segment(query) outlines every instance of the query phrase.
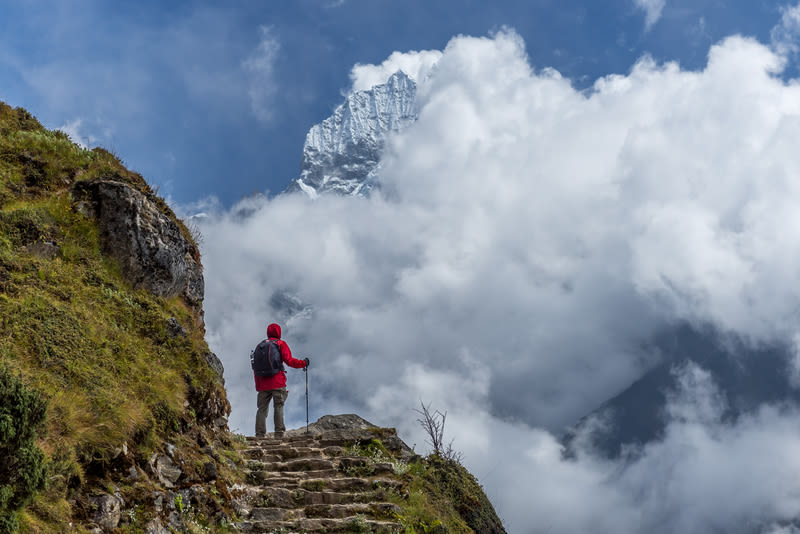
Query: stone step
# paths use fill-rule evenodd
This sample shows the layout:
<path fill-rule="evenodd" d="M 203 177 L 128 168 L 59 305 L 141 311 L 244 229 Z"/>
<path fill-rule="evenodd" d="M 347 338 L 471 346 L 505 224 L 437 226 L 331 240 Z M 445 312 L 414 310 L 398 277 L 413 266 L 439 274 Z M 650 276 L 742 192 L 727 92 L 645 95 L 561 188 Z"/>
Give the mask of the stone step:
<path fill-rule="evenodd" d="M 247 437 L 246 439 L 248 444 L 252 446 L 254 445 L 259 446 L 273 446 L 277 445 L 292 446 L 308 446 L 318 441 L 314 437 L 308 436 L 285 436 L 282 438 L 267 437 L 263 438 Z"/>
<path fill-rule="evenodd" d="M 267 454 L 280 455 L 284 457 L 297 457 L 305 455 L 316 457 L 320 456 L 337 457 L 346 455 L 346 448 L 334 445 L 322 447 L 306 445 L 291 447 L 283 445 L 268 445 L 260 446 L 256 445 L 244 449 L 245 453 L 254 455 L 263 454 Z"/>
<path fill-rule="evenodd" d="M 388 474 L 394 474 L 394 465 L 389 462 L 375 462 L 369 458 L 359 457 L 343 457 L 338 459 L 338 467 L 340 471 L 360 476 L 364 476 Z"/>
<path fill-rule="evenodd" d="M 308 504 L 340 504 L 344 502 L 352 502 L 346 500 L 349 494 L 345 494 L 329 492 L 313 492 L 299 488 L 271 487 L 264 487 L 262 491 L 259 495 L 261 502 L 267 503 L 269 506 L 287 508 L 297 508 L 302 507 Z"/>
<path fill-rule="evenodd" d="M 262 447 L 264 448 L 252 449 L 253 450 L 260 450 L 263 456 L 275 456 L 280 460 L 287 460 L 305 458 L 321 458 L 325 456 L 322 449 L 307 447 Z"/>
<path fill-rule="evenodd" d="M 367 467 L 371 463 L 371 459 L 361 456 L 345 456 L 337 458 L 338 464 L 340 468 L 344 470 L 350 468 L 354 468 Z"/>
<path fill-rule="evenodd" d="M 337 446 L 347 447 L 351 447 L 357 444 L 363 440 L 356 438 L 347 438 L 345 439 L 336 437 L 332 438 L 321 436 L 315 441 L 316 446 L 320 447 Z"/>
<path fill-rule="evenodd" d="M 345 456 L 343 457 L 317 457 L 299 458 L 286 461 L 268 461 L 264 459 L 251 459 L 246 462 L 246 468 L 255 471 L 290 472 L 297 472 L 327 469 L 337 469 L 343 472 L 356 471 L 361 475 L 394 474 L 394 465 L 389 462 L 375 462 L 368 458 L 356 456 Z"/>
<path fill-rule="evenodd" d="M 249 459 L 244 461 L 244 469 L 251 471 L 267 471 L 267 465 L 271 465 L 275 462 L 265 461 L 257 459 Z"/>
<path fill-rule="evenodd" d="M 249 482 L 261 488 L 274 487 L 295 488 L 299 487 L 301 480 L 299 477 L 293 476 L 281 476 L 277 474 L 272 474 L 275 476 L 267 476 L 266 472 L 255 472 L 247 474 Z"/>
<path fill-rule="evenodd" d="M 306 517 L 302 508 L 298 509 L 290 509 L 275 507 L 257 507 L 252 509 L 249 516 L 249 520 L 255 522 L 267 522 L 288 521 L 298 519 L 302 519 Z"/>
<path fill-rule="evenodd" d="M 344 518 L 362 515 L 371 519 L 393 519 L 401 513 L 401 508 L 395 504 L 389 503 L 380 502 L 376 503 L 321 504 L 315 505 L 307 505 L 304 509 L 305 517 L 330 518 Z"/>
<path fill-rule="evenodd" d="M 274 472 L 299 472 L 314 471 L 336 469 L 337 466 L 330 460 L 319 458 L 302 458 L 290 460 L 285 462 L 260 462 L 253 461 L 252 468 L 249 461 L 247 467 L 256 470 L 262 470 Z"/>
<path fill-rule="evenodd" d="M 247 495 L 249 500 L 255 499 L 264 493 L 277 489 L 288 490 L 295 492 L 299 492 L 349 495 L 353 497 L 353 502 L 358 502 L 364 496 L 368 497 L 375 493 L 382 495 L 386 492 L 392 492 L 397 493 L 403 490 L 405 483 L 399 480 L 383 478 L 368 479 L 354 478 L 313 478 L 303 479 L 293 476 L 275 476 L 255 485 L 238 485 L 233 488 L 241 495 Z M 324 500 L 320 502 L 308 502 L 312 504 L 324 503 L 333 504 L 332 500 Z M 320 497 L 324 499 L 334 499 L 337 497 Z M 302 501 L 307 502 L 305 496 Z"/>
<path fill-rule="evenodd" d="M 297 508 L 286 508 L 277 506 L 263 507 L 254 507 L 249 514 L 249 520 L 258 522 L 275 521 L 286 521 L 305 518 L 340 519 L 361 515 L 368 519 L 394 519 L 402 512 L 401 508 L 393 503 L 378 502 L 372 503 L 322 504 L 315 504 Z"/>
<path fill-rule="evenodd" d="M 333 446 L 323 448 L 303 447 L 292 448 L 274 447 L 255 447 L 242 450 L 242 456 L 249 459 L 255 459 L 267 461 L 277 461 L 302 458 L 335 458 L 347 456 L 347 451 L 343 447 Z"/>
<path fill-rule="evenodd" d="M 339 475 L 339 471 L 335 469 L 329 469 L 305 471 L 281 472 L 244 469 L 248 481 L 252 484 L 274 486 L 276 479 L 292 479 L 296 483 L 303 479 L 333 478 Z M 283 485 L 279 481 L 278 485 Z"/>
<path fill-rule="evenodd" d="M 276 486 L 272 487 L 262 487 L 257 495 L 252 499 L 271 507 L 296 508 L 311 505 L 330 505 L 379 502 L 386 498 L 390 491 L 396 491 L 392 488 L 373 487 L 366 491 L 354 492 L 344 492 L 325 490 L 316 491 L 296 486 L 290 488 L 286 487 Z"/>
<path fill-rule="evenodd" d="M 258 521 L 246 521 L 236 524 L 240 531 L 252 533 L 271 533 L 280 532 L 289 534 L 298 533 L 309 533 L 322 532 L 331 534 L 336 533 L 372 532 L 378 534 L 396 534 L 404 532 L 404 527 L 400 522 L 372 520 L 360 517 L 339 519 L 323 518 L 309 518 L 292 521 L 262 522 Z"/>
<path fill-rule="evenodd" d="M 311 491 L 319 491 L 323 489 L 326 491 L 343 492 L 362 492 L 380 489 L 399 489 L 403 486 L 403 482 L 398 480 L 386 478 L 379 478 L 371 479 L 355 477 L 341 477 L 333 478 L 329 477 L 325 478 L 309 478 L 298 481 L 299 488 Z"/>
<path fill-rule="evenodd" d="M 346 448 L 339 446 L 328 446 L 321 449 L 324 456 L 331 457 L 340 457 L 346 455 Z"/>
<path fill-rule="evenodd" d="M 244 458 L 249 459 L 259 460 L 266 461 L 278 461 L 282 460 L 282 457 L 276 454 L 272 454 L 260 448 L 254 448 L 252 449 L 245 449 L 241 454 Z"/>

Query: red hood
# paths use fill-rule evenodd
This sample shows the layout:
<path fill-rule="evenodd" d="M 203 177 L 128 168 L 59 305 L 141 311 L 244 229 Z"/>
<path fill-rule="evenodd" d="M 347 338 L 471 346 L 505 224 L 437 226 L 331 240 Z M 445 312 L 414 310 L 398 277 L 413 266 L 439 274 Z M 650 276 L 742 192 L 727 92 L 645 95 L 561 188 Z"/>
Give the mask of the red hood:
<path fill-rule="evenodd" d="M 281 327 L 277 324 L 273 323 L 268 325 L 267 330 L 267 334 L 268 338 L 276 338 L 281 339 Z"/>

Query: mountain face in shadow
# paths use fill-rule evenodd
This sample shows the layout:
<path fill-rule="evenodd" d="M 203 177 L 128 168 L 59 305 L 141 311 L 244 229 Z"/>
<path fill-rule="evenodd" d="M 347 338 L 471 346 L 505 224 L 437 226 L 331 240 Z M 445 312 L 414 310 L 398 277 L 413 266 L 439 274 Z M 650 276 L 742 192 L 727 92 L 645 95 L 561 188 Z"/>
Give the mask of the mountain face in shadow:
<path fill-rule="evenodd" d="M 600 453 L 611 458 L 619 457 L 626 448 L 639 446 L 662 438 L 668 422 L 667 405 L 669 397 L 679 390 L 679 370 L 693 364 L 709 373 L 723 401 L 723 421 L 734 421 L 743 414 L 751 413 L 766 404 L 800 403 L 800 391 L 792 383 L 791 359 L 792 355 L 790 348 L 782 345 L 751 346 L 741 340 L 723 336 L 713 329 L 682 324 L 662 332 L 654 338 L 649 349 L 654 350 L 661 355 L 660 363 L 623 391 L 583 418 L 567 432 L 563 439 L 569 456 L 574 455 L 576 442 L 579 435 Z"/>

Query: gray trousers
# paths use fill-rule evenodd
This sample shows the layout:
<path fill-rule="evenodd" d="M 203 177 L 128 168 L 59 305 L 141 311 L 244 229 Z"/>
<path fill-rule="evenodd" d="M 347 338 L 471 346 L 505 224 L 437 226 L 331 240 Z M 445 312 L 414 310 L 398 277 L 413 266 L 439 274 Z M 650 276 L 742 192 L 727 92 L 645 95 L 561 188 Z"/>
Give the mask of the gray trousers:
<path fill-rule="evenodd" d="M 255 436 L 266 436 L 266 419 L 268 412 L 270 400 L 273 400 L 274 408 L 274 422 L 275 432 L 285 432 L 284 417 L 284 404 L 288 394 L 286 388 L 268 390 L 258 392 L 257 403 L 257 409 L 255 428 Z"/>

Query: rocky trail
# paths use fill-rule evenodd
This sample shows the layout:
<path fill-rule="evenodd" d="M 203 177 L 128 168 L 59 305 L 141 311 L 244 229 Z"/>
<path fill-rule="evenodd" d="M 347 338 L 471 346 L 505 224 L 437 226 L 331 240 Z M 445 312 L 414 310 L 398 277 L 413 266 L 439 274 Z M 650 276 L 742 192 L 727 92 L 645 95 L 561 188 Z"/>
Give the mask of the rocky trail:
<path fill-rule="evenodd" d="M 347 532 L 375 532 L 384 533 L 403 532 L 403 527 L 399 520 L 400 508 L 395 502 L 402 498 L 405 483 L 396 472 L 399 461 L 392 459 L 412 456 L 413 452 L 396 436 L 376 427 L 352 428 L 352 421 L 347 422 L 350 428 L 332 428 L 320 420 L 321 425 L 306 434 L 305 429 L 287 432 L 283 438 L 247 438 L 247 448 L 242 452 L 246 460 L 247 483 L 232 488 L 241 521 L 236 525 L 241 531 L 254 533 Z M 382 454 L 370 456 L 364 454 L 364 447 L 375 443 L 376 431 L 381 431 L 380 442 L 390 453 L 390 457 Z M 332 420 L 335 426 L 343 426 L 342 420 Z"/>

